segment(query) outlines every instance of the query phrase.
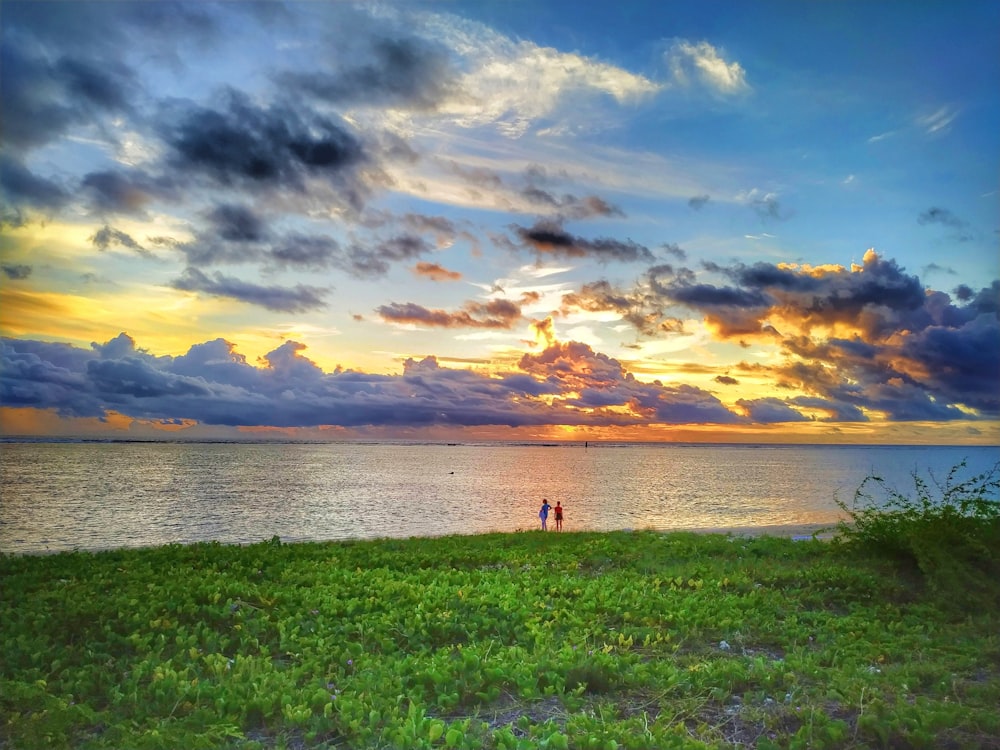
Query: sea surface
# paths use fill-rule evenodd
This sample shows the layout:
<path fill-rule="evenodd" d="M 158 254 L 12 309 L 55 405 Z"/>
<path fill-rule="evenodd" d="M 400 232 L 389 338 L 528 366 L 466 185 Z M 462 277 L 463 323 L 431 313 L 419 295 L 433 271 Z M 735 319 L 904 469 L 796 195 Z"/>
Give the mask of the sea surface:
<path fill-rule="evenodd" d="M 722 530 L 833 524 L 843 516 L 835 501 L 838 497 L 849 502 L 865 477 L 874 472 L 901 491 L 912 495 L 914 471 L 932 486 L 963 460 L 962 479 L 992 468 L 1000 459 L 1000 447 L 955 447 L 626 444 L 520 444 L 76 442 L 2 442 L 0 450 L 0 552 L 35 553 L 78 549 L 93 550 L 215 540 L 224 543 L 252 543 L 278 536 L 284 541 L 329 540 L 507 532 L 537 528 L 541 499 L 566 506 L 564 530 L 677 529 Z"/>

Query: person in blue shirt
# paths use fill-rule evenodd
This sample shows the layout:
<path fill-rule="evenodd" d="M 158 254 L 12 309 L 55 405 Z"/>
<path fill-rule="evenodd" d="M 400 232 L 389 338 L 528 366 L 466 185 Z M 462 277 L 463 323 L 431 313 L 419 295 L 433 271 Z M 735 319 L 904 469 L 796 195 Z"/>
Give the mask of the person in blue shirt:
<path fill-rule="evenodd" d="M 539 517 L 541 521 L 541 528 L 543 531 L 547 530 L 547 520 L 549 512 L 551 507 L 546 499 L 543 499 L 543 502 L 539 512 Z"/>

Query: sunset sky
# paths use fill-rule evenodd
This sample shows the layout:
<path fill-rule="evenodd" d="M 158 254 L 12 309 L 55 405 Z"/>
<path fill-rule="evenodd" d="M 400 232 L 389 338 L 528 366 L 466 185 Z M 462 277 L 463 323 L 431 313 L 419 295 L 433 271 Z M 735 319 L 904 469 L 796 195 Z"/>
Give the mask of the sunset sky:
<path fill-rule="evenodd" d="M 1000 444 L 1000 2 L 469 2 L 331 3 L 5 2 L 1 5 L 0 200 L 0 435 L 198 438 L 638 440 Z"/>

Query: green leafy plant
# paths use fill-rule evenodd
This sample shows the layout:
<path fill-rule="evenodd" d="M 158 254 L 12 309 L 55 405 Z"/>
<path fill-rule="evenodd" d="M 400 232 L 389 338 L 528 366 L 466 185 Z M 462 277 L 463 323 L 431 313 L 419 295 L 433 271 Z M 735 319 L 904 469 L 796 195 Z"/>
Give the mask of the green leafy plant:
<path fill-rule="evenodd" d="M 40 556 L 0 556 L 0 746 L 12 750 L 41 747 L 105 750 L 113 748 L 397 748 L 642 750 L 728 748 L 996 747 L 1000 735 L 999 608 L 969 605 L 959 618 L 935 596 L 913 596 L 909 583 L 880 557 L 815 540 L 644 532 L 503 534 L 339 543 L 210 544 Z"/>
<path fill-rule="evenodd" d="M 961 475 L 966 466 L 964 460 L 950 470 L 943 481 L 929 473 L 929 480 L 912 471 L 913 493 L 904 493 L 876 474 L 868 475 L 855 492 L 851 504 L 838 499 L 837 504 L 850 518 L 838 524 L 838 540 L 877 553 L 890 556 L 920 572 L 932 590 L 964 606 L 983 598 L 997 600 L 1000 595 L 1000 462 L 982 473 L 962 479 Z"/>

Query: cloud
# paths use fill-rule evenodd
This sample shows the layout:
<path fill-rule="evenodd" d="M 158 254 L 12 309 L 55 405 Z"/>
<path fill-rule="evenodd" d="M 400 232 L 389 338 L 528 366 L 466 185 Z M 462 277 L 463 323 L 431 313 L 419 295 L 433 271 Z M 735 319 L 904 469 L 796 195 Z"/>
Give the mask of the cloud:
<path fill-rule="evenodd" d="M 593 313 L 611 312 L 619 315 L 623 321 L 634 327 L 639 334 L 650 337 L 684 333 L 683 321 L 665 314 L 663 304 L 652 296 L 637 290 L 624 292 L 605 280 L 585 284 L 576 292 L 565 293 L 562 297 L 560 314 L 569 315 L 577 311 Z"/>
<path fill-rule="evenodd" d="M 350 6 L 334 5 L 325 8 L 329 30 L 317 56 L 316 70 L 306 73 L 282 71 L 274 75 L 280 86 L 302 97 L 359 112 L 370 110 L 388 114 L 396 125 L 418 125 L 431 113 L 439 122 L 465 129 L 492 127 L 508 137 L 518 138 L 540 123 L 549 130 L 598 126 L 605 115 L 594 105 L 609 97 L 625 106 L 659 92 L 660 85 L 638 74 L 574 53 L 564 53 L 523 40 L 514 40 L 484 25 L 449 14 L 414 11 L 406 7 L 381 9 L 371 14 Z"/>
<path fill-rule="evenodd" d="M 788 402 L 772 397 L 753 399 L 738 399 L 736 405 L 743 409 L 751 421 L 755 423 L 782 423 L 808 421 L 808 418 L 792 407 Z"/>
<path fill-rule="evenodd" d="M 947 132 L 950 128 L 951 124 L 957 119 L 959 112 L 949 106 L 943 106 L 932 113 L 918 117 L 916 121 L 919 126 L 924 129 L 927 134 L 934 135 Z"/>
<path fill-rule="evenodd" d="M 556 257 L 575 258 L 589 257 L 601 261 L 608 261 L 612 260 L 625 262 L 644 261 L 651 262 L 654 258 L 649 249 L 630 240 L 622 241 L 606 238 L 591 240 L 569 234 L 563 230 L 559 224 L 552 222 L 539 222 L 529 228 L 513 225 L 512 229 L 519 238 L 523 246 L 529 247 L 540 254 L 549 254 Z"/>
<path fill-rule="evenodd" d="M 866 422 L 870 421 L 863 411 L 856 405 L 832 401 L 823 398 L 807 396 L 799 396 L 788 399 L 789 403 L 802 408 L 821 411 L 827 414 L 818 421 L 831 422 Z"/>
<path fill-rule="evenodd" d="M 350 265 L 338 242 L 332 238 L 324 235 L 307 235 L 299 233 L 290 233 L 273 242 L 265 253 L 266 260 L 281 269 L 289 268 L 311 270 L 315 271 L 334 266 Z"/>
<path fill-rule="evenodd" d="M 461 127 L 469 128 L 492 125 L 502 134 L 512 138 L 520 137 L 538 123 L 545 123 L 551 132 L 582 128 L 600 128 L 606 115 L 591 105 L 609 96 L 621 105 L 637 103 L 659 92 L 661 85 L 645 77 L 575 53 L 564 53 L 526 41 L 515 41 L 482 25 L 445 15 L 424 16 L 427 25 L 421 30 L 438 38 L 458 55 L 465 70 L 457 95 L 439 105 L 438 112 L 449 116 Z"/>
<path fill-rule="evenodd" d="M 777 195 L 773 192 L 763 193 L 755 188 L 740 196 L 739 199 L 745 201 L 756 214 L 764 221 L 783 221 L 790 218 L 790 213 L 783 209 Z"/>
<path fill-rule="evenodd" d="M 688 201 L 689 207 L 697 211 L 703 209 L 710 199 L 710 195 L 704 194 L 691 197 Z"/>
<path fill-rule="evenodd" d="M 220 204 L 211 210 L 207 216 L 212 230 L 223 240 L 240 243 L 256 243 L 264 241 L 268 238 L 269 232 L 264 220 L 251 209 L 244 205 L 230 204 Z"/>
<path fill-rule="evenodd" d="M 0 269 L 7 278 L 14 281 L 24 280 L 30 277 L 33 270 L 31 266 L 23 264 L 1 264 Z"/>
<path fill-rule="evenodd" d="M 413 271 L 417 276 L 434 281 L 457 281 L 462 278 L 462 274 L 458 272 L 449 270 L 436 263 L 420 262 L 414 267 Z"/>
<path fill-rule="evenodd" d="M 733 283 L 724 285 L 699 281 L 693 271 L 662 265 L 648 269 L 644 287 L 613 295 L 606 286 L 589 287 L 589 295 L 569 298 L 580 306 L 615 310 L 641 333 L 651 335 L 667 333 L 662 326 L 674 305 L 701 313 L 705 325 L 717 339 L 745 342 L 753 339 L 778 345 L 786 361 L 761 372 L 775 379 L 778 385 L 803 391 L 806 397 L 821 399 L 827 413 L 857 421 L 876 411 L 893 420 L 946 420 L 994 417 L 1000 413 L 1000 399 L 995 384 L 1000 381 L 1000 280 L 977 292 L 965 286 L 956 290 L 957 304 L 945 293 L 926 290 L 918 278 L 869 249 L 862 265 L 848 269 L 837 266 L 814 267 L 791 264 L 704 264 L 706 271 L 726 277 Z M 817 402 L 790 403 L 794 406 L 816 406 Z"/>
<path fill-rule="evenodd" d="M 147 206 L 157 199 L 178 200 L 179 194 L 173 181 L 169 176 L 159 177 L 152 177 L 140 170 L 121 171 L 105 170 L 86 174 L 81 181 L 80 187 L 88 199 L 92 211 L 100 215 L 115 214 L 126 214 L 143 216 Z"/>
<path fill-rule="evenodd" d="M 569 219 L 582 219 L 594 217 L 623 217 L 624 213 L 619 208 L 596 196 L 588 196 L 580 199 L 570 193 L 559 196 L 535 186 L 529 186 L 521 190 L 520 194 L 529 204 L 554 212 L 559 216 Z"/>
<path fill-rule="evenodd" d="M 579 394 L 571 403 L 589 409 L 602 410 L 611 407 L 627 407 L 630 411 L 651 423 L 708 423 L 731 424 L 741 420 L 709 392 L 688 385 L 666 386 L 658 381 L 648 384 L 641 383 L 624 370 L 620 362 L 603 354 L 595 352 L 587 345 L 579 342 L 555 342 L 538 354 L 524 354 L 518 364 L 522 370 L 558 384 L 561 392 L 567 391 Z"/>
<path fill-rule="evenodd" d="M 299 284 L 292 288 L 260 285 L 215 273 L 210 276 L 193 267 L 187 267 L 180 277 L 171 282 L 172 287 L 181 291 L 196 292 L 212 297 L 228 298 L 277 312 L 306 312 L 324 308 L 326 304 L 323 298 L 326 294 L 326 290 L 320 288 Z"/>
<path fill-rule="evenodd" d="M 20 213 L 21 209 L 33 209 L 45 212 L 57 210 L 69 202 L 70 195 L 66 188 L 55 181 L 37 176 L 24 166 L 21 162 L 5 153 L 0 152 L 0 184 L 4 199 L 4 208 L 0 209 L 0 216 L 3 222 L 15 225 L 21 224 L 24 220 Z"/>
<path fill-rule="evenodd" d="M 939 224 L 954 230 L 952 237 L 958 241 L 969 241 L 973 239 L 973 235 L 969 230 L 969 224 L 946 208 L 932 207 L 919 214 L 917 220 L 920 225 Z"/>
<path fill-rule="evenodd" d="M 714 381 L 724 385 L 738 385 L 739 381 L 737 379 L 727 375 L 719 375 L 714 378 Z"/>
<path fill-rule="evenodd" d="M 461 328 L 511 329 L 522 317 L 520 306 L 513 302 L 501 299 L 495 299 L 484 303 L 474 302 L 467 302 L 460 311 L 450 312 L 443 310 L 434 310 L 412 303 L 393 303 L 378 307 L 375 312 L 386 322 L 424 327 Z"/>
<path fill-rule="evenodd" d="M 332 70 L 305 73 L 284 71 L 277 75 L 278 84 L 335 105 L 400 106 L 420 110 L 432 110 L 449 98 L 461 98 L 457 71 L 447 49 L 427 39 L 414 36 L 383 37 L 362 35 L 354 44 L 353 54 L 344 55 L 342 40 L 336 40 L 338 57 L 327 61 Z"/>
<path fill-rule="evenodd" d="M 344 256 L 335 260 L 335 264 L 353 276 L 361 278 L 375 278 L 383 276 L 388 272 L 392 263 L 409 261 L 433 250 L 423 238 L 410 235 L 400 235 L 389 239 L 376 242 L 371 245 L 354 244 L 346 250 Z"/>
<path fill-rule="evenodd" d="M 131 71 L 119 63 L 104 61 L 100 63 L 68 55 L 53 57 L 48 50 L 25 43 L 24 37 L 12 33 L 5 34 L 0 49 L 0 97 L 5 105 L 0 141 L 6 146 L 25 150 L 40 147 L 62 135 L 72 127 L 92 126 L 108 115 L 128 112 L 134 84 Z M 4 8 L 6 17 L 10 8 Z"/>
<path fill-rule="evenodd" d="M 924 275 L 928 275 L 932 273 L 942 273 L 950 275 L 957 275 L 957 272 L 952 268 L 947 266 L 943 266 L 932 262 L 922 267 L 920 272 Z"/>
<path fill-rule="evenodd" d="M 676 244 L 672 243 L 666 243 L 660 246 L 660 250 L 666 255 L 670 255 L 682 261 L 687 259 L 687 253 L 680 247 Z"/>
<path fill-rule="evenodd" d="M 888 131 L 869 137 L 867 140 L 868 143 L 876 143 L 891 137 L 895 135 L 897 131 Z"/>
<path fill-rule="evenodd" d="M 186 102 L 174 102 L 163 109 L 159 128 L 161 137 L 171 149 L 170 163 L 178 172 L 199 174 L 224 187 L 264 188 L 276 187 L 304 191 L 307 177 L 322 175 L 328 178 L 353 173 L 367 158 L 364 146 L 348 124 L 309 111 L 305 108 L 276 103 L 266 107 L 255 104 L 246 94 L 231 88 L 223 92 L 218 108 L 204 107 Z"/>
<path fill-rule="evenodd" d="M 0 339 L 0 399 L 5 405 L 55 410 L 63 416 L 103 417 L 109 409 L 135 419 L 188 420 L 209 425 L 294 427 L 384 425 L 623 425 L 657 423 L 735 423 L 742 420 L 707 392 L 691 387 L 637 382 L 619 363 L 577 342 L 552 343 L 536 355 L 524 355 L 516 370 L 494 374 L 442 368 L 435 357 L 406 360 L 402 375 L 377 375 L 348 370 L 325 372 L 304 356 L 305 346 L 290 340 L 252 364 L 222 338 L 196 345 L 181 357 L 155 356 L 137 347 L 133 339 L 124 333 L 104 344 L 93 344 L 89 350 L 62 344 L 16 339 Z"/>
<path fill-rule="evenodd" d="M 105 225 L 88 238 L 91 243 L 98 249 L 103 251 L 113 246 L 118 246 L 127 248 L 145 257 L 154 257 L 152 253 L 128 234 L 120 230 Z"/>
<path fill-rule="evenodd" d="M 705 41 L 695 43 L 685 40 L 681 40 L 674 43 L 665 55 L 675 81 L 682 85 L 687 86 L 696 81 L 718 94 L 730 95 L 737 94 L 749 90 L 744 69 L 738 62 L 727 62 L 715 47 Z"/>

